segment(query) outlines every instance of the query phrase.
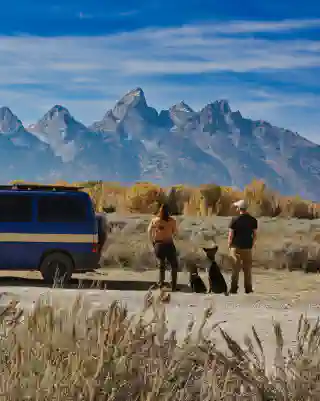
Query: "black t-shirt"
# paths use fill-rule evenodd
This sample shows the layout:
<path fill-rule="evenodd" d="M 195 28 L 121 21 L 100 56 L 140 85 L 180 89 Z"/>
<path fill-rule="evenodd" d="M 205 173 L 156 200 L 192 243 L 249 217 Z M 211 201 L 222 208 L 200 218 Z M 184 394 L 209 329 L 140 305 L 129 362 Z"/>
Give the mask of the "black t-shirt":
<path fill-rule="evenodd" d="M 242 249 L 252 249 L 253 243 L 253 232 L 257 229 L 258 225 L 257 219 L 246 213 L 238 216 L 233 217 L 230 223 L 229 228 L 233 230 L 234 234 L 231 246 Z"/>

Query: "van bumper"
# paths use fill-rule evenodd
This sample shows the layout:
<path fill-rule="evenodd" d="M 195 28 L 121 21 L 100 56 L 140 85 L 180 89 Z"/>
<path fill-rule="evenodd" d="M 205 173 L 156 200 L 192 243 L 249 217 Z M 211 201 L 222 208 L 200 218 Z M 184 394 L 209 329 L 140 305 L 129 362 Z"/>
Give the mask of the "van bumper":
<path fill-rule="evenodd" d="M 73 254 L 74 266 L 74 272 L 90 272 L 100 268 L 99 262 L 100 260 L 100 253 L 76 253 L 78 254 Z"/>

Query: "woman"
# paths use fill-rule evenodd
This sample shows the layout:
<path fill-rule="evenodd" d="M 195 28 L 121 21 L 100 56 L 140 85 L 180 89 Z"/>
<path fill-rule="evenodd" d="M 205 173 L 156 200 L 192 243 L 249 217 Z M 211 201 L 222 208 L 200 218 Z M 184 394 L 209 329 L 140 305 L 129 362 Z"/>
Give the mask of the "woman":
<path fill-rule="evenodd" d="M 172 281 L 171 285 L 172 291 L 176 291 L 177 289 L 178 262 L 176 249 L 173 238 L 177 233 L 177 227 L 176 220 L 170 216 L 168 205 L 164 204 L 160 208 L 157 216 L 151 220 L 148 230 L 149 239 L 153 246 L 156 256 L 160 263 L 159 266 L 159 285 L 161 288 L 164 284 L 165 278 L 165 271 L 166 261 L 168 261 L 171 267 L 171 275 Z"/>

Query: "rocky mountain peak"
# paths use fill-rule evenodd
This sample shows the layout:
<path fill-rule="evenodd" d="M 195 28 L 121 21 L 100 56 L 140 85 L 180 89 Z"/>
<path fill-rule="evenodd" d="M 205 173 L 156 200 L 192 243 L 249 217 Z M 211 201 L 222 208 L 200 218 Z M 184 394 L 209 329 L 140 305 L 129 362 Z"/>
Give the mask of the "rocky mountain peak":
<path fill-rule="evenodd" d="M 46 113 L 40 121 L 48 121 L 58 119 L 65 120 L 65 121 L 71 118 L 72 118 L 70 113 L 68 109 L 61 105 L 55 105 Z"/>
<path fill-rule="evenodd" d="M 231 113 L 231 109 L 230 105 L 228 101 L 224 99 L 219 99 L 221 100 L 216 100 L 215 102 L 210 104 L 209 107 L 210 105 L 212 109 L 220 114 L 227 114 Z"/>
<path fill-rule="evenodd" d="M 180 102 L 174 105 L 170 108 L 170 111 L 184 112 L 187 113 L 194 113 L 194 110 L 187 104 L 184 101 L 180 101 Z"/>
<path fill-rule="evenodd" d="M 24 129 L 22 122 L 19 120 L 17 116 L 13 114 L 9 107 L 1 107 L 0 110 L 0 133 L 11 133 L 19 131 Z"/>
<path fill-rule="evenodd" d="M 122 120 L 127 113 L 130 109 L 137 108 L 142 111 L 148 107 L 144 93 L 142 89 L 138 87 L 128 92 L 117 102 L 112 111 L 113 116 L 118 120 Z"/>

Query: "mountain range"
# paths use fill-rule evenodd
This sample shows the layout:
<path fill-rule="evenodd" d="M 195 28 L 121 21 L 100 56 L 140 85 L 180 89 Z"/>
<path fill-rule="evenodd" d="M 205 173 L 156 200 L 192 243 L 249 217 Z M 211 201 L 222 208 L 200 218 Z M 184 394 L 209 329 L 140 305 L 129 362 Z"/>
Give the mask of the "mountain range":
<path fill-rule="evenodd" d="M 195 111 L 183 101 L 159 112 L 148 105 L 143 90 L 137 87 L 125 95 L 98 121 L 89 126 L 85 126 L 74 118 L 64 106 L 56 105 L 34 124 L 25 127 L 16 115 L 7 107 L 0 108 L 0 154 L 1 182 L 8 182 L 15 179 L 35 182 L 76 181 L 96 180 L 117 181 L 127 184 L 137 181 L 150 181 L 165 186 L 182 183 L 193 185 L 211 183 L 242 188 L 255 178 L 264 180 L 268 186 L 285 195 L 296 195 L 316 201 L 320 201 L 320 146 L 289 130 L 276 127 L 266 121 L 257 121 L 243 117 L 240 111 L 232 111 L 227 100 L 218 100 L 205 106 L 201 111 Z"/>

